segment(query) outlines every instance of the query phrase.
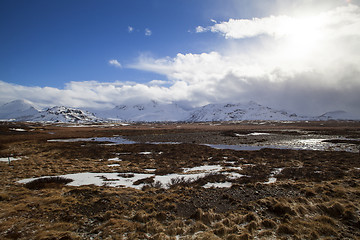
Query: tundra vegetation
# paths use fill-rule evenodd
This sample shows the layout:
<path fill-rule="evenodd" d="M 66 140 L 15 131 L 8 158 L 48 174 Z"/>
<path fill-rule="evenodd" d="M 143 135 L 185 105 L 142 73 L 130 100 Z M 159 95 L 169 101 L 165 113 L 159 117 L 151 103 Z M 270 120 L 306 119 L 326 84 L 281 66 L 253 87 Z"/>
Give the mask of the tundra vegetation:
<path fill-rule="evenodd" d="M 349 121 L 329 121 L 325 122 L 288 122 L 188 123 L 149 123 L 124 125 L 106 124 L 76 126 L 72 125 L 4 122 L 0 123 L 0 158 L 16 157 L 21 159 L 9 163 L 5 161 L 0 161 L 0 239 L 230 239 L 360 239 L 360 154 L 355 150 L 359 147 L 360 123 Z M 332 145 L 327 149 L 265 148 L 253 151 L 215 148 L 209 144 L 269 146 L 283 140 L 307 139 L 310 135 Z M 75 182 L 69 175 L 78 173 L 117 173 L 113 179 L 100 175 L 103 185 L 71 185 Z M 110 184 L 120 178 L 131 180 L 139 174 L 151 174 L 134 182 L 134 187 L 114 187 Z M 110 142 L 94 141 L 98 137 L 109 137 L 120 136 L 135 142 L 128 144 L 115 144 Z M 184 173 L 197 174 L 202 172 L 202 166 L 217 166 L 218 172 L 210 171 L 192 178 L 186 178 Z M 176 176 L 165 183 L 161 181 L 159 176 Z M 51 141 L 47 140 L 84 138 L 78 141 Z M 22 179 L 42 177 L 22 183 Z M 10 129 L 23 129 L 23 131 L 14 131 Z"/>

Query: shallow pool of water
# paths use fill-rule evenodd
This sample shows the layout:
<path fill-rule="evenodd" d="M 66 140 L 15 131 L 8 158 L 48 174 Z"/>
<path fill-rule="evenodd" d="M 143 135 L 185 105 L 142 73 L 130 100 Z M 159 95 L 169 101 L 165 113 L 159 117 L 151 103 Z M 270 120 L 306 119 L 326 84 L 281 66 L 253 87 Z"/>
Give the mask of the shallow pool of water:
<path fill-rule="evenodd" d="M 273 144 L 265 145 L 267 144 L 259 145 L 236 145 L 214 144 L 203 144 L 216 149 L 227 149 L 241 151 L 255 151 L 260 150 L 266 148 L 280 149 L 303 150 L 327 151 L 339 151 L 356 152 L 354 153 L 360 152 L 358 148 L 355 144 L 341 143 L 337 143 L 323 142 L 327 139 L 320 138 L 318 139 L 298 139 L 283 141 L 274 142 Z"/>
<path fill-rule="evenodd" d="M 135 144 L 136 142 L 129 140 L 119 136 L 115 136 L 117 137 L 100 137 L 86 138 L 82 138 L 64 139 L 51 139 L 47 141 L 50 142 L 74 142 L 85 141 L 92 142 L 90 141 L 99 142 L 110 142 L 114 144 Z"/>

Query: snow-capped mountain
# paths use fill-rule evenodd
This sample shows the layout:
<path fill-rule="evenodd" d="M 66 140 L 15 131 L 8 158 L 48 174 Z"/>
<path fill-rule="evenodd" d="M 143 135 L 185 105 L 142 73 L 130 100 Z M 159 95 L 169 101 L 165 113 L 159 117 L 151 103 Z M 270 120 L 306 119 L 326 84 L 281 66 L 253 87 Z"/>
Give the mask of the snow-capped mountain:
<path fill-rule="evenodd" d="M 46 110 L 40 111 L 36 114 L 28 119 L 30 121 L 36 121 L 57 122 L 97 122 L 102 120 L 98 118 L 92 113 L 79 109 L 61 106 L 55 106 L 55 107 L 44 109 Z"/>
<path fill-rule="evenodd" d="M 0 119 L 15 119 L 21 121 L 21 120 L 25 120 L 30 117 L 36 115 L 39 111 L 30 101 L 24 100 L 15 100 L 13 101 L 5 104 L 1 106 L 0 107 Z"/>
<path fill-rule="evenodd" d="M 61 106 L 57 106 L 41 110 L 34 106 L 31 102 L 24 100 L 15 100 L 0 107 L 0 119 L 11 119 L 17 121 L 65 122 L 77 123 L 111 121 L 134 122 L 178 121 L 195 122 L 224 121 L 259 120 L 326 120 L 349 119 L 357 119 L 342 111 L 329 112 L 317 117 L 305 117 L 283 111 L 275 110 L 271 108 L 252 102 L 244 104 L 211 104 L 196 108 L 186 110 L 175 103 L 161 103 L 154 101 L 141 104 L 137 104 L 119 105 L 112 109 L 108 110 L 99 110 L 94 113 L 75 108 Z"/>
<path fill-rule="evenodd" d="M 265 107 L 254 102 L 250 102 L 246 104 L 210 104 L 199 108 L 193 111 L 190 116 L 188 120 L 196 122 L 203 121 L 228 121 L 251 120 L 299 120 L 303 117 L 299 117 L 295 114 L 290 114 L 284 111 L 280 111 Z"/>
<path fill-rule="evenodd" d="M 163 121 L 183 121 L 187 119 L 189 113 L 174 103 L 171 104 L 161 103 L 153 100 L 144 104 L 122 105 L 117 106 L 111 110 L 103 111 L 98 111 L 94 114 L 99 117 L 108 119 L 113 120 L 118 120 L 130 122 L 140 122 Z"/>
<path fill-rule="evenodd" d="M 25 121 L 65 122 L 95 122 L 102 121 L 93 115 L 95 114 L 79 109 L 61 106 L 57 106 L 49 108 L 42 110 L 36 107 L 30 102 L 26 100 L 16 100 L 0 106 L 0 119 L 6 120 Z"/>

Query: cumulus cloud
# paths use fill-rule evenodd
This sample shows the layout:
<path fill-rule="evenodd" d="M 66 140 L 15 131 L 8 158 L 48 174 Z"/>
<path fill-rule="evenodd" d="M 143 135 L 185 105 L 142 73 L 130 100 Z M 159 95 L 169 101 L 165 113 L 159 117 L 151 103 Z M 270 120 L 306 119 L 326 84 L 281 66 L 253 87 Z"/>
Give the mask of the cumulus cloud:
<path fill-rule="evenodd" d="M 147 36 L 151 36 L 152 35 L 152 31 L 150 29 L 146 28 L 145 31 L 145 35 Z"/>
<path fill-rule="evenodd" d="M 180 82 L 186 86 L 188 99 L 199 105 L 206 102 L 246 101 L 253 100 L 276 107 L 295 110 L 305 114 L 316 114 L 337 109 L 342 109 L 360 114 L 358 93 L 360 89 L 360 81 L 358 77 L 360 72 L 360 7 L 353 5 L 347 5 L 334 8 L 304 17 L 296 17 L 281 15 L 248 20 L 244 19 L 231 19 L 227 22 L 215 23 L 207 28 L 199 26 L 196 30 L 198 33 L 208 31 L 221 34 L 227 39 L 236 39 L 253 38 L 253 41 L 247 43 L 232 41 L 225 50 L 199 54 L 178 54 L 173 58 L 168 57 L 157 59 L 142 56 L 136 64 L 130 67 L 166 75 L 172 82 Z"/>
<path fill-rule="evenodd" d="M 168 87 L 162 87 L 160 82 L 151 82 L 148 84 L 141 84 L 133 82 L 100 82 L 94 81 L 72 82 L 66 84 L 65 88 L 61 89 L 48 87 L 31 87 L 7 83 L 0 80 L 0 102 L 5 103 L 17 99 L 23 99 L 26 95 L 26 99 L 42 107 L 61 105 L 77 107 L 96 108 L 110 108 L 123 103 L 148 101 L 152 99 L 162 101 L 166 101 L 180 99 L 184 97 L 182 90 L 175 85 Z"/>
<path fill-rule="evenodd" d="M 132 26 L 128 26 L 128 32 L 130 33 L 134 31 L 134 28 Z"/>
<path fill-rule="evenodd" d="M 113 59 L 108 61 L 109 64 L 119 68 L 123 67 L 122 66 L 118 61 L 119 60 Z"/>
<path fill-rule="evenodd" d="M 307 34 L 310 30 L 312 34 L 318 31 L 327 31 L 327 34 L 333 34 L 333 30 L 340 31 L 349 31 L 350 29 L 355 30 L 359 28 L 359 14 L 360 10 L 358 6 L 354 5 L 349 5 L 347 6 L 339 7 L 331 11 L 321 13 L 315 16 L 298 17 L 284 16 L 286 15 L 278 16 L 271 16 L 262 18 L 242 19 L 231 19 L 218 23 L 212 20 L 215 25 L 204 27 L 198 26 L 195 31 L 199 33 L 209 31 L 222 34 L 226 38 L 240 39 L 254 37 L 261 35 L 267 35 L 279 38 L 282 37 L 294 35 Z M 353 31 L 354 34 L 360 35 L 360 31 Z"/>

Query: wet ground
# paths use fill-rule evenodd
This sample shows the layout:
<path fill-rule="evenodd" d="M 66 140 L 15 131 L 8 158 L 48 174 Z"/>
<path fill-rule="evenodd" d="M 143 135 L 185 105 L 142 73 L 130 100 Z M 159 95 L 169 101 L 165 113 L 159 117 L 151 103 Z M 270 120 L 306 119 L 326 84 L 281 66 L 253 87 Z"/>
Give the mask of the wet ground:
<path fill-rule="evenodd" d="M 2 211 L 0 217 L 0 238 L 5 239 L 261 239 L 358 239 L 360 235 L 360 157 L 359 152 L 360 122 L 280 122 L 254 121 L 256 122 L 185 124 L 173 123 L 81 126 L 3 123 L 0 127 L 0 160 L 1 180 L 0 207 Z"/>

